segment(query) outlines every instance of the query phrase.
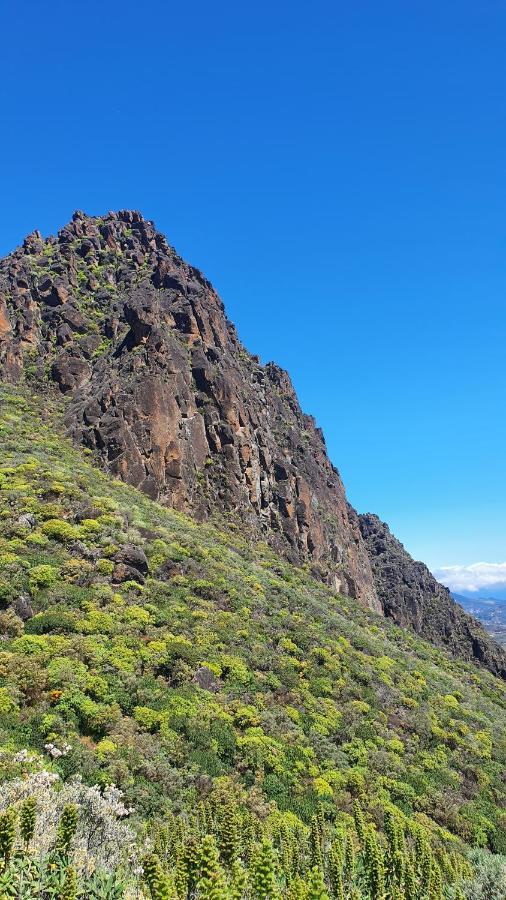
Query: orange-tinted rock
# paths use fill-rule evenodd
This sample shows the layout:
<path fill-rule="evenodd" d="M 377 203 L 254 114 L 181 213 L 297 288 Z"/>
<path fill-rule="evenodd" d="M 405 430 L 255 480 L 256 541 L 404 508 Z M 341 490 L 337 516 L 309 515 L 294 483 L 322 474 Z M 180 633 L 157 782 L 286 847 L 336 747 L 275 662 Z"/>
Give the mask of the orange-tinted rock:
<path fill-rule="evenodd" d="M 6 308 L 4 303 L 0 301 L 0 337 L 5 338 L 10 335 L 12 330 L 7 314 Z"/>

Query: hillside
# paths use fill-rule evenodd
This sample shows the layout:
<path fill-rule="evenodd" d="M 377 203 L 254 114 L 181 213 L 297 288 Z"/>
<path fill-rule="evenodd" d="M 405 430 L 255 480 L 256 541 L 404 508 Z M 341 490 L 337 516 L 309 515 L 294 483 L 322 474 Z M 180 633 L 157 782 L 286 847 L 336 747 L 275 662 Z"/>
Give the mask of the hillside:
<path fill-rule="evenodd" d="M 198 270 L 184 262 L 158 231 L 137 212 L 125 211 L 92 218 L 80 212 L 54 237 L 43 239 L 37 231 L 0 263 L 0 372 L 4 380 L 28 385 L 33 392 L 44 393 L 50 387 L 60 395 L 67 428 L 75 443 L 92 450 L 103 469 L 140 489 L 153 499 L 192 515 L 198 521 L 232 520 L 255 540 L 262 539 L 294 565 L 308 565 L 312 575 L 368 608 L 381 612 L 466 660 L 473 659 L 501 676 L 506 672 L 506 656 L 475 620 L 465 614 L 443 587 L 389 539 L 384 553 L 386 531 L 372 536 L 347 501 L 339 474 L 328 459 L 323 436 L 312 418 L 302 412 L 287 373 L 272 363 L 264 366 L 242 346 L 215 290 Z"/>
<path fill-rule="evenodd" d="M 71 445 L 61 427 L 64 404 L 22 388 L 3 388 L 0 421 L 1 494 L 0 589 L 2 642 L 0 655 L 1 769 L 8 782 L 0 806 L 19 801 L 40 782 L 41 774 L 26 774 L 25 749 L 64 780 L 78 773 L 88 785 L 117 785 L 123 792 L 132 831 L 118 831 L 100 864 L 116 866 L 122 846 L 156 826 L 155 857 L 144 865 L 166 870 L 166 894 L 151 887 L 151 897 L 176 897 L 177 864 L 186 872 L 185 898 L 192 895 L 189 848 L 211 831 L 220 845 L 220 863 L 210 861 L 216 893 L 198 892 L 198 897 L 244 897 L 243 889 L 229 894 L 227 859 L 248 867 L 251 897 L 328 897 L 318 879 L 323 871 L 331 896 L 337 838 L 346 827 L 355 869 L 338 873 L 356 892 L 349 896 L 379 898 L 387 883 L 399 885 L 391 896 L 406 897 L 411 872 L 422 891 L 424 864 L 432 874 L 433 898 L 471 877 L 467 856 L 470 846 L 505 852 L 506 689 L 503 682 L 425 642 L 286 561 L 265 543 L 247 542 L 234 522 L 220 529 L 163 506 L 131 486 L 112 479 L 93 465 L 93 456 Z M 272 864 L 277 887 L 261 892 L 259 870 Z M 388 854 L 402 833 L 397 874 L 388 873 Z M 238 844 L 227 857 L 225 832 Z M 131 883 L 140 877 L 130 869 L 121 876 Z M 212 838 L 203 847 L 214 859 Z M 232 817 L 225 829 L 222 810 Z"/>
<path fill-rule="evenodd" d="M 105 468 L 149 495 L 202 520 L 224 511 L 235 516 L 253 535 L 263 535 L 295 564 L 310 559 L 337 587 L 379 609 L 367 556 L 361 542 L 356 514 L 347 507 L 341 479 L 329 462 L 321 433 L 300 409 L 287 374 L 273 364 L 263 367 L 241 344 L 214 289 L 198 270 L 184 262 L 156 229 L 137 213 L 127 211 L 95 219 L 79 213 L 53 238 L 43 241 L 38 234 L 28 237 L 23 246 L 0 263 L 0 296 L 3 300 L 4 341 L 0 343 L 0 369 L 11 382 L 23 377 L 54 382 L 67 399 L 66 420 L 74 439 L 97 451 Z"/>
<path fill-rule="evenodd" d="M 417 633 L 436 645 L 448 646 L 454 654 L 462 658 L 479 662 L 501 677 L 506 679 L 506 655 L 498 648 L 496 635 L 487 629 L 493 639 L 483 642 L 483 626 L 478 619 L 474 610 L 464 607 L 466 614 L 462 610 L 462 604 L 458 603 L 447 588 L 438 582 L 423 563 L 415 561 L 390 531 L 387 525 L 376 516 L 368 514 L 359 516 L 361 532 L 370 557 L 376 588 L 384 613 L 402 627 L 413 627 Z"/>

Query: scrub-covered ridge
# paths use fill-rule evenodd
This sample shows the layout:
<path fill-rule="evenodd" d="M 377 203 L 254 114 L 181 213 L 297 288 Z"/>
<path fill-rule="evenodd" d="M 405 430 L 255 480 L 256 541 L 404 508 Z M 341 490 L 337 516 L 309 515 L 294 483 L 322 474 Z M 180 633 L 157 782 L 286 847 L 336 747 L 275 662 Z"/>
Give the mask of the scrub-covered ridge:
<path fill-rule="evenodd" d="M 500 854 L 506 849 L 506 693 L 504 683 L 487 671 L 459 661 L 289 563 L 265 543 L 247 541 L 234 521 L 219 529 L 161 505 L 133 487 L 113 479 L 94 465 L 93 453 L 79 450 L 64 436 L 58 399 L 25 388 L 4 388 L 0 413 L 0 771 L 3 783 L 0 795 L 0 890 L 7 896 L 83 896 L 358 898 L 478 897 L 487 878 L 502 879 Z M 39 887 L 49 876 L 60 879 L 56 888 Z"/>
<path fill-rule="evenodd" d="M 293 564 L 309 566 L 313 575 L 347 596 L 409 628 L 461 658 L 475 661 L 504 678 L 506 671 L 506 654 L 474 619 L 466 614 L 420 564 L 416 564 L 375 517 L 359 517 L 347 501 L 341 478 L 327 455 L 324 438 L 311 416 L 302 412 L 288 374 L 272 363 L 264 365 L 243 347 L 218 295 L 204 275 L 180 257 L 160 232 L 137 212 L 123 211 L 95 218 L 78 211 L 57 236 L 44 239 L 37 231 L 0 263 L 0 375 L 5 381 L 29 385 L 33 392 L 56 394 L 63 400 L 66 426 L 75 443 L 93 450 L 100 466 L 155 499 L 204 521 L 221 517 L 234 522 L 255 540 L 262 539 Z"/>

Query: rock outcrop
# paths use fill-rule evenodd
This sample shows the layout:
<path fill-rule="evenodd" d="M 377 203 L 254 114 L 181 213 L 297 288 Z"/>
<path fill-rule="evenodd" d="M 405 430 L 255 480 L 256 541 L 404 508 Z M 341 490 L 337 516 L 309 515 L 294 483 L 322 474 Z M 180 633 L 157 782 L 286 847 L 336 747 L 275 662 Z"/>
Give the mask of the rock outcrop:
<path fill-rule="evenodd" d="M 312 418 L 302 413 L 288 374 L 272 363 L 263 366 L 243 348 L 216 292 L 200 271 L 185 263 L 148 221 L 135 212 L 126 211 L 95 219 L 78 212 L 57 237 L 43 241 L 37 231 L 0 265 L 0 363 L 5 379 L 49 378 L 66 398 L 66 423 L 73 438 L 96 451 L 107 470 L 158 499 L 203 520 L 222 511 L 253 538 L 264 538 L 296 564 L 310 563 L 315 573 L 331 582 L 338 589 L 380 612 L 369 561 L 361 538 L 357 515 L 348 505 L 339 475 L 328 459 L 323 436 Z"/>
<path fill-rule="evenodd" d="M 439 583 L 423 563 L 413 560 L 399 540 L 392 535 L 387 525 L 374 514 L 364 514 L 359 516 L 361 532 L 370 557 L 376 589 L 385 615 L 391 617 L 400 627 L 411 627 L 422 637 L 434 644 L 449 649 L 453 655 L 469 660 L 478 660 L 497 675 L 506 678 L 506 654 L 485 632 L 480 623 L 462 609 L 453 599 L 448 589 Z"/>
<path fill-rule="evenodd" d="M 93 450 L 105 469 L 157 499 L 202 520 L 222 514 L 253 539 L 263 539 L 297 565 L 308 564 L 315 575 L 379 613 L 383 612 L 464 656 L 498 670 L 485 632 L 469 616 L 461 620 L 461 637 L 452 643 L 446 636 L 457 620 L 446 603 L 431 634 L 428 622 L 441 595 L 428 582 L 405 581 L 405 557 L 385 567 L 365 523 L 348 504 L 339 474 L 330 462 L 321 430 L 300 408 L 288 374 L 273 363 L 263 365 L 243 347 L 212 285 L 198 270 L 184 262 L 156 229 L 137 212 L 125 211 L 92 218 L 78 211 L 57 236 L 43 239 L 38 231 L 28 236 L 22 246 L 0 262 L 0 373 L 5 380 L 31 382 L 34 389 L 56 390 L 64 400 L 66 426 L 74 440 Z M 125 560 L 116 560 L 116 576 L 144 578 L 144 569 Z"/>

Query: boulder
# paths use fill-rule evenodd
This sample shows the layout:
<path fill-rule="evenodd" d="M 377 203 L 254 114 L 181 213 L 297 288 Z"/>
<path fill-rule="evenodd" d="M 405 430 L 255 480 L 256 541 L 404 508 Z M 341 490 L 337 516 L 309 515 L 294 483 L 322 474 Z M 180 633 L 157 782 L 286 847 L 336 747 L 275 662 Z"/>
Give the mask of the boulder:
<path fill-rule="evenodd" d="M 117 565 L 122 565 L 135 570 L 143 575 L 148 575 L 149 567 L 147 557 L 142 549 L 131 544 L 126 544 L 121 547 L 114 557 L 114 560 Z"/>
<path fill-rule="evenodd" d="M 211 670 L 205 666 L 202 666 L 197 669 L 193 678 L 193 682 L 197 684 L 203 690 L 214 693 L 218 692 L 221 688 L 221 684 L 219 680 Z"/>
<path fill-rule="evenodd" d="M 31 604 L 28 598 L 23 595 L 19 595 L 11 604 L 13 610 L 18 617 L 23 621 L 27 621 L 35 615 Z"/>

